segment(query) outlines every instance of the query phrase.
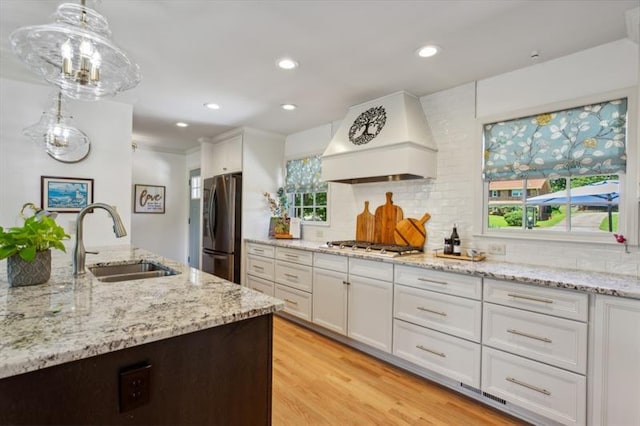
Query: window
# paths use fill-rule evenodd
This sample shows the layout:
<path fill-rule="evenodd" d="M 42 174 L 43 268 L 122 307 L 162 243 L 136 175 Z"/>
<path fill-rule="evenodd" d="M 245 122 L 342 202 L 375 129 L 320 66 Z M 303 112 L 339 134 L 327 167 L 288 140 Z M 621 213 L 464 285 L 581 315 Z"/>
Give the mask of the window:
<path fill-rule="evenodd" d="M 616 233 L 620 221 L 618 205 L 622 202 L 621 187 L 626 169 L 627 99 L 623 98 L 564 110 L 483 125 L 484 160 L 483 171 L 486 188 L 487 228 L 505 230 L 549 231 L 591 233 Z M 499 190 L 509 190 L 509 199 L 496 199 L 493 193 Z"/>
<path fill-rule="evenodd" d="M 494 198 L 498 198 L 499 196 L 499 191 L 497 190 L 491 190 L 489 193 L 489 197 Z"/>
<path fill-rule="evenodd" d="M 288 195 L 289 205 L 289 215 L 292 217 L 298 217 L 305 221 L 322 222 L 326 222 L 328 217 L 328 183 L 321 180 L 321 160 L 320 156 L 312 156 L 304 158 L 286 161 L 286 173 L 285 190 Z"/>
<path fill-rule="evenodd" d="M 201 176 L 192 176 L 190 179 L 190 191 L 191 191 L 190 195 L 192 200 L 199 199 L 201 198 L 202 187 L 201 182 Z"/>

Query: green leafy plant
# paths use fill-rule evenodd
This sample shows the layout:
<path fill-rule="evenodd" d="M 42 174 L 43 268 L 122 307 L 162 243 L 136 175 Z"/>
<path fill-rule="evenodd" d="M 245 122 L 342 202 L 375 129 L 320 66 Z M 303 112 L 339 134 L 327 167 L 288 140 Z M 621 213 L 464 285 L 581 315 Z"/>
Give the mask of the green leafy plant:
<path fill-rule="evenodd" d="M 14 227 L 6 229 L 0 227 L 0 260 L 11 256 L 17 253 L 24 261 L 34 261 L 37 251 L 43 251 L 51 249 L 58 249 L 67 252 L 62 241 L 69 238 L 62 227 L 57 224 L 54 219 L 41 210 L 37 209 L 31 202 L 22 207 L 22 213 L 26 207 L 31 207 L 35 212 L 32 216 L 24 218 L 24 223 L 22 227 Z"/>

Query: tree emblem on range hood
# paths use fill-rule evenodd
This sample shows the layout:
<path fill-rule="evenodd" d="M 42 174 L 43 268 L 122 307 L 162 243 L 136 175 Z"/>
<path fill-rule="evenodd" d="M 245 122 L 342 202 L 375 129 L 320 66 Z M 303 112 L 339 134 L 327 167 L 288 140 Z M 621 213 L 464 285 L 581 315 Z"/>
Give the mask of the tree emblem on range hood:
<path fill-rule="evenodd" d="M 355 119 L 349 131 L 349 140 L 355 145 L 363 145 L 374 139 L 380 132 L 383 128 L 386 122 L 386 112 L 383 106 L 376 107 L 373 107 L 363 112 Z"/>

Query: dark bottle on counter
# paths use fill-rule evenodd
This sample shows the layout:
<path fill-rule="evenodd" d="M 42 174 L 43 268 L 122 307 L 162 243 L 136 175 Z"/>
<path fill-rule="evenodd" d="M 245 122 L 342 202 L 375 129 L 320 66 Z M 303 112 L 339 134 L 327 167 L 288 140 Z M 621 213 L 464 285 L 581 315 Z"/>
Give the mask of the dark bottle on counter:
<path fill-rule="evenodd" d="M 444 238 L 444 254 L 451 254 L 453 253 L 453 249 L 452 242 L 450 238 Z"/>
<path fill-rule="evenodd" d="M 457 227 L 455 223 L 453 229 L 450 239 L 451 239 L 452 253 L 452 254 L 457 256 L 461 256 L 461 242 L 457 231 Z"/>

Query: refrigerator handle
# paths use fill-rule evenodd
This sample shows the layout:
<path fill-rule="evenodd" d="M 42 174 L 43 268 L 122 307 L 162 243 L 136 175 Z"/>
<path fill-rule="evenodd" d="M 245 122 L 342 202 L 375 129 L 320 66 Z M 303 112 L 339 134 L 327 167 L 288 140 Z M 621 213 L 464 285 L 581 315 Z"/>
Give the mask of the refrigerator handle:
<path fill-rule="evenodd" d="M 214 187 L 211 199 L 211 202 L 209 212 L 209 221 L 210 233 L 214 241 L 216 237 L 216 233 L 217 221 L 216 223 L 218 205 L 217 200 L 217 192 L 218 194 L 217 188 Z"/>

